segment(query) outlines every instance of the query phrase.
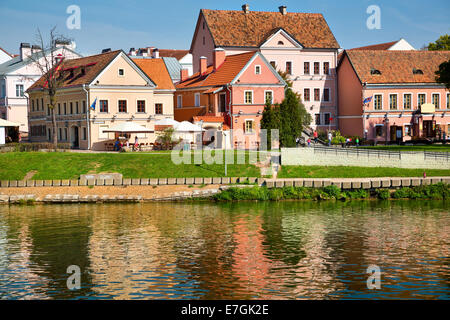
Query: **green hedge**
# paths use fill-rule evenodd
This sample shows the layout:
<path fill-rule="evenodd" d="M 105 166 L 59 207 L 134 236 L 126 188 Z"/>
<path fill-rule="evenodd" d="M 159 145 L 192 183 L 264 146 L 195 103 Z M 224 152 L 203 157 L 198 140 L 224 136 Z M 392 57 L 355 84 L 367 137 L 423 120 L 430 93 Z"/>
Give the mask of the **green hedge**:
<path fill-rule="evenodd" d="M 336 186 L 329 186 L 322 188 L 288 187 L 280 188 L 274 188 L 270 189 L 266 187 L 247 187 L 243 188 L 233 187 L 225 190 L 214 196 L 214 200 L 221 201 L 254 200 L 261 201 L 296 200 L 346 200 L 359 199 L 378 198 L 383 200 L 408 198 L 409 199 L 446 199 L 450 197 L 450 188 L 448 184 L 438 183 L 440 184 L 398 189 L 392 192 L 388 189 L 378 189 L 374 191 L 359 189 L 343 191 Z"/>

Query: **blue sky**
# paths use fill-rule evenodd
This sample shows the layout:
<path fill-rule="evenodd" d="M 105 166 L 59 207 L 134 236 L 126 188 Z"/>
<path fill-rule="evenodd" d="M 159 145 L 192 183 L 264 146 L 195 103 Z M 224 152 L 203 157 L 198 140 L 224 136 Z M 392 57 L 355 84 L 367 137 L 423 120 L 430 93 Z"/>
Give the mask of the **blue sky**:
<path fill-rule="evenodd" d="M 12 53 L 17 53 L 20 42 L 36 43 L 35 37 L 38 26 L 44 34 L 55 24 L 59 32 L 74 39 L 77 45 L 77 51 L 85 55 L 99 53 L 103 48 L 122 49 L 128 51 L 130 47 L 154 46 L 161 48 L 189 49 L 200 8 L 238 10 L 246 0 L 215 1 L 211 0 L 182 0 L 160 1 L 114 0 L 104 1 L 48 0 L 38 1 L 32 0 L 12 1 L 0 0 L 0 46 Z M 341 47 L 348 48 L 396 40 L 404 38 L 417 48 L 436 40 L 441 34 L 450 33 L 450 20 L 448 16 L 450 5 L 449 0 L 361 0 L 357 1 L 335 0 L 249 0 L 250 10 L 276 11 L 279 5 L 287 5 L 287 11 L 323 13 Z M 365 11 L 369 5 L 378 5 L 381 9 L 381 30 L 370 30 L 365 26 L 368 15 Z M 67 7 L 74 4 L 81 8 L 81 30 L 66 29 Z"/>

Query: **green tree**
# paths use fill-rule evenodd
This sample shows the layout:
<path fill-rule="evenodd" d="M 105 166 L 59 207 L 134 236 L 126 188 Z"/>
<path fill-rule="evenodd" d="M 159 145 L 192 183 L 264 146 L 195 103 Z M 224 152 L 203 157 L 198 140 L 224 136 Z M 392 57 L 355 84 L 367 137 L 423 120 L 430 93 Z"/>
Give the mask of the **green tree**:
<path fill-rule="evenodd" d="M 430 43 L 429 42 L 428 49 L 429 51 L 448 50 L 446 51 L 450 50 L 450 36 L 447 34 L 444 35 L 439 37 L 439 39 L 434 42 Z"/>
<path fill-rule="evenodd" d="M 435 72 L 436 76 L 436 81 L 445 85 L 448 90 L 450 90 L 450 60 L 445 62 L 444 62 L 439 66 L 439 70 Z"/>
<path fill-rule="evenodd" d="M 164 150 L 169 150 L 171 146 L 174 142 L 173 137 L 174 129 L 172 128 L 166 128 L 165 130 L 158 134 L 157 141 L 161 143 L 163 151 Z"/>
<path fill-rule="evenodd" d="M 261 123 L 261 128 L 267 130 L 267 147 L 269 151 L 271 148 L 271 140 L 272 142 L 271 131 L 273 129 L 280 129 L 280 107 L 277 105 L 273 106 L 268 102 L 265 106 L 262 116 Z"/>

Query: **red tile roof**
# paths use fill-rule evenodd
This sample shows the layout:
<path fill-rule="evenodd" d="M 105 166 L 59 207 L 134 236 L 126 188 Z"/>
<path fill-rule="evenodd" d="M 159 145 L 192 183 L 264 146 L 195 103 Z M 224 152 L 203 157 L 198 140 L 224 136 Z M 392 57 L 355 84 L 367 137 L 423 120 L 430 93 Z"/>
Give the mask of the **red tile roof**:
<path fill-rule="evenodd" d="M 118 50 L 91 56 L 76 59 L 64 60 L 61 65 L 58 72 L 63 75 L 62 83 L 60 87 L 61 88 L 77 86 L 91 83 L 104 68 L 123 51 Z M 46 80 L 45 76 L 43 76 L 33 84 L 28 90 L 42 88 L 46 86 Z M 82 67 L 86 67 L 84 74 L 81 73 Z M 71 71 L 73 71 L 73 76 L 71 76 Z"/>
<path fill-rule="evenodd" d="M 211 31 L 215 46 L 220 47 L 234 46 L 241 47 L 258 47 L 277 29 L 282 28 L 292 36 L 302 45 L 307 48 L 334 48 L 336 49 L 340 47 L 322 14 L 310 13 L 300 13 L 288 12 L 285 16 L 278 12 L 273 12 L 251 11 L 245 14 L 243 11 L 223 10 L 214 10 L 202 9 L 200 15 L 204 16 L 209 29 Z M 191 53 L 193 48 L 191 45 Z"/>
<path fill-rule="evenodd" d="M 175 90 L 175 88 L 169 74 L 163 59 L 145 59 L 135 58 L 137 59 L 132 59 L 147 76 L 156 84 L 158 89 L 164 89 Z"/>
<path fill-rule="evenodd" d="M 186 80 L 178 83 L 176 86 L 177 89 L 191 88 L 204 87 L 216 87 L 225 85 L 230 83 L 238 74 L 244 67 L 247 63 L 255 54 L 254 52 L 250 52 L 242 54 L 227 56 L 224 62 L 215 72 L 213 66 L 209 66 L 204 74 L 197 73 L 192 76 Z"/>
<path fill-rule="evenodd" d="M 200 121 L 216 123 L 220 123 L 225 121 L 224 117 L 222 116 L 204 115 L 206 116 L 194 116 L 193 119 L 194 122 Z"/>
<path fill-rule="evenodd" d="M 399 41 L 394 41 L 392 42 L 384 43 L 372 45 L 360 47 L 354 48 L 348 50 L 387 50 L 397 43 Z"/>
<path fill-rule="evenodd" d="M 345 52 L 357 74 L 361 82 L 378 84 L 383 83 L 435 83 L 435 72 L 439 69 L 439 65 L 444 62 L 450 60 L 450 51 L 392 51 L 370 50 L 350 50 Z M 413 74 L 413 68 L 422 70 L 423 74 Z M 371 74 L 372 69 L 380 70 L 380 75 Z"/>

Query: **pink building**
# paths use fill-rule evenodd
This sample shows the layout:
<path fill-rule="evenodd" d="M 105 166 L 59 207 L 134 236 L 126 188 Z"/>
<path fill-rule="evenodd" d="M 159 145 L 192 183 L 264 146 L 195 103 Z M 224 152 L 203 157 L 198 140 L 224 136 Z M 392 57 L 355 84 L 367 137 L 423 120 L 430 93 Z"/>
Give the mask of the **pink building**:
<path fill-rule="evenodd" d="M 349 50 L 344 52 L 338 66 L 339 128 L 344 135 L 356 135 L 377 142 L 402 142 L 412 140 L 439 140 L 446 132 L 447 138 L 450 134 L 450 94 L 443 84 L 436 83 L 435 74 L 440 64 L 450 59 L 450 51 L 399 51 L 377 50 Z M 364 99 L 371 101 L 363 104 Z"/>
<path fill-rule="evenodd" d="M 260 52 L 251 52 L 228 56 L 223 49 L 218 48 L 213 51 L 213 59 L 210 64 L 205 56 L 200 58 L 200 71 L 191 77 L 187 77 L 187 70 L 182 70 L 182 80 L 176 85 L 175 104 L 175 120 L 181 121 L 186 120 L 202 125 L 203 129 L 211 129 L 219 133 L 218 137 L 214 137 L 218 148 L 228 148 L 232 147 L 244 149 L 255 149 L 259 147 L 260 141 L 260 123 L 265 105 L 267 101 L 273 104 L 282 102 L 284 98 L 285 82 Z M 229 130 L 232 129 L 232 138 Z"/>
<path fill-rule="evenodd" d="M 279 7 L 279 12 L 268 12 L 250 11 L 249 5 L 243 5 L 241 11 L 201 9 L 198 19 L 190 50 L 193 56 L 193 68 L 195 73 L 199 71 L 199 59 L 203 56 L 212 61 L 214 48 L 223 48 L 227 56 L 248 52 L 259 52 L 279 71 L 287 72 L 293 84 L 293 90 L 301 95 L 306 108 L 313 118 L 312 127 L 326 130 L 330 127 L 334 130 L 337 126 L 337 121 L 332 119 L 336 119 L 337 111 L 337 93 L 336 68 L 339 45 L 322 14 L 288 12 L 285 6 Z"/>

